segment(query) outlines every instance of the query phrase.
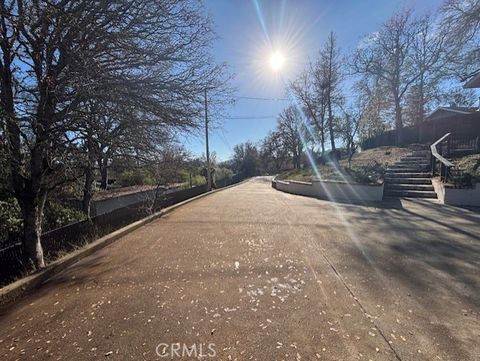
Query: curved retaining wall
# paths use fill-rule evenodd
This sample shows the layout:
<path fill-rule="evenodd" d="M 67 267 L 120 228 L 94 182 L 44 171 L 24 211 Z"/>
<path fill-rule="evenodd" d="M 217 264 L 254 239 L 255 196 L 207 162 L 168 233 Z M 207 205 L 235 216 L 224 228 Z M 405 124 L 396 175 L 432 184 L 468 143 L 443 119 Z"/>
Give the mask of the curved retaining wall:
<path fill-rule="evenodd" d="M 433 179 L 432 183 L 437 194 L 440 203 L 445 204 L 463 206 L 480 206 L 480 183 L 474 184 L 473 188 L 467 188 L 463 189 L 459 188 L 454 188 L 446 186 L 440 181 L 437 179 Z"/>
<path fill-rule="evenodd" d="M 315 180 L 311 182 L 304 182 L 289 180 L 278 180 L 274 179 L 272 182 L 272 186 L 278 190 L 292 194 L 301 195 L 336 201 L 359 202 L 381 201 L 383 197 L 383 191 L 384 187 L 383 183 L 378 185 L 370 185 L 355 183 L 351 183 L 323 180 L 325 181 Z"/>

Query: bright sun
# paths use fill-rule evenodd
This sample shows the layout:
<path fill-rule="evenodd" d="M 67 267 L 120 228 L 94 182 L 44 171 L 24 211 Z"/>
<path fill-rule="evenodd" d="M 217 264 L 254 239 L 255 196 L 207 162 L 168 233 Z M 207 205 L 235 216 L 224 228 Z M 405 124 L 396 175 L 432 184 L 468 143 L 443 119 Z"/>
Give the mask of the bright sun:
<path fill-rule="evenodd" d="M 285 58 L 283 56 L 279 51 L 276 51 L 271 55 L 270 60 L 270 65 L 272 69 L 276 72 L 280 70 L 283 66 L 285 62 Z"/>

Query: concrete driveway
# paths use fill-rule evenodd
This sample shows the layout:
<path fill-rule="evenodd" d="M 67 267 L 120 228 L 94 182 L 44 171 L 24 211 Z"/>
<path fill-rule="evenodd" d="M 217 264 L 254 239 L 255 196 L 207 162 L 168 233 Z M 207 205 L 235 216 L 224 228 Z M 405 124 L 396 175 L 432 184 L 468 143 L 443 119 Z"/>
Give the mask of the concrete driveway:
<path fill-rule="evenodd" d="M 163 359 L 272 360 L 478 360 L 480 353 L 480 213 L 425 201 L 405 201 L 373 206 L 341 204 L 286 194 L 272 189 L 268 178 L 257 178 L 243 184 L 195 201 L 132 233 L 99 252 L 83 260 L 51 280 L 38 290 L 0 312 L 0 358 L 6 360 L 158 360 Z"/>

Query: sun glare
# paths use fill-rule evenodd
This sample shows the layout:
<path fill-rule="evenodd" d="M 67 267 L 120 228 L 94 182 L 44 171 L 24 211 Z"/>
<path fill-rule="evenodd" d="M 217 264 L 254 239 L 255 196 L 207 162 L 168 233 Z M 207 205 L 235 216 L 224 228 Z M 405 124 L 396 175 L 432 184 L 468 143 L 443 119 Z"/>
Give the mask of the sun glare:
<path fill-rule="evenodd" d="M 270 65 L 272 69 L 276 72 L 282 69 L 284 65 L 285 61 L 285 59 L 282 54 L 278 51 L 275 51 L 275 52 L 271 54 L 270 61 Z"/>

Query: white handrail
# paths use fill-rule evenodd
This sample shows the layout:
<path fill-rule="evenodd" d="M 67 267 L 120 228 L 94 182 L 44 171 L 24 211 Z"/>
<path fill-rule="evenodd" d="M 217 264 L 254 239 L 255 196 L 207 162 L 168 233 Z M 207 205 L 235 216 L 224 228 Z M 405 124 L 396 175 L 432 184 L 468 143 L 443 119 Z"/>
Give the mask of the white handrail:
<path fill-rule="evenodd" d="M 449 161 L 439 154 L 436 147 L 437 145 L 438 144 L 451 135 L 451 133 L 448 133 L 446 134 L 430 146 L 432 155 L 433 156 L 436 158 L 446 166 L 449 167 L 453 167 L 454 165 L 453 163 Z"/>

